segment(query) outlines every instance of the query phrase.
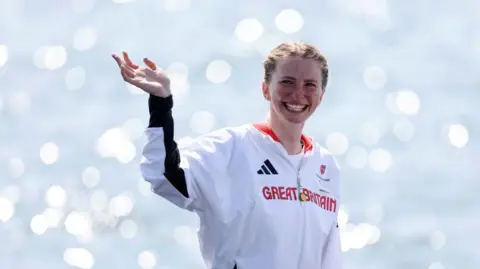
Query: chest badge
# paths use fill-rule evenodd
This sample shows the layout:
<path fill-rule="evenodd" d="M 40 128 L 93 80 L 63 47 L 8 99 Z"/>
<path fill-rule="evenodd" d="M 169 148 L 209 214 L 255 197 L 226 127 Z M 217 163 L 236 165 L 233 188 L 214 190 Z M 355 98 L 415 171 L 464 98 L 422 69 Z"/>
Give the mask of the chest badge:
<path fill-rule="evenodd" d="M 327 169 L 326 165 L 321 164 L 323 165 L 320 166 L 319 173 L 316 174 L 319 179 L 323 181 L 327 181 L 326 182 L 330 181 L 330 178 L 326 178 L 325 175 L 326 169 Z"/>

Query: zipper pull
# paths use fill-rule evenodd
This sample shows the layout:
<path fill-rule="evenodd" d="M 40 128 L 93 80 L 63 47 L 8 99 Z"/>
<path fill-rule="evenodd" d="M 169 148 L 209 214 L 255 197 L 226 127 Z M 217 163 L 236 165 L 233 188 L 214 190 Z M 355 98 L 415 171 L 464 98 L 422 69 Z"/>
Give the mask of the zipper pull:
<path fill-rule="evenodd" d="M 300 202 L 306 201 L 306 197 L 307 198 L 305 194 L 303 192 L 299 191 L 299 198 Z"/>
<path fill-rule="evenodd" d="M 300 178 L 298 173 L 297 175 L 297 185 L 299 201 L 302 202 L 306 200 L 306 195 L 302 192 L 303 186 L 302 188 Z"/>

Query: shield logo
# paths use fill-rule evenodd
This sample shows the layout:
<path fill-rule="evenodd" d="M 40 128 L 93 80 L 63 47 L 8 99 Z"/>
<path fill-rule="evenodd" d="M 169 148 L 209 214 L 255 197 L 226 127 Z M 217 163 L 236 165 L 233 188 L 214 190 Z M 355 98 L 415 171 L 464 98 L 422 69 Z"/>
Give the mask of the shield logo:
<path fill-rule="evenodd" d="M 326 165 L 321 165 L 320 168 L 320 174 L 323 175 L 324 175 L 326 169 Z"/>

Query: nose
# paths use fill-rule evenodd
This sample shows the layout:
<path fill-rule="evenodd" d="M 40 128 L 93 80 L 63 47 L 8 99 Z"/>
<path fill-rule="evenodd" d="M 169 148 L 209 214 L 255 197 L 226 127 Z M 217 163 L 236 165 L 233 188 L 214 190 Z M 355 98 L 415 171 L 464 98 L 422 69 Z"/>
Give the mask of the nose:
<path fill-rule="evenodd" d="M 289 98 L 290 102 L 295 102 L 293 103 L 301 102 L 305 97 L 304 98 L 305 94 L 304 91 L 302 87 L 295 87 L 295 89 L 291 91 L 288 95 L 288 100 Z"/>
<path fill-rule="evenodd" d="M 298 96 L 296 97 L 300 97 L 304 95 L 305 94 L 305 90 L 306 90 L 304 86 L 303 87 L 303 83 L 297 83 L 295 86 L 295 90 L 293 91 L 293 95 Z"/>

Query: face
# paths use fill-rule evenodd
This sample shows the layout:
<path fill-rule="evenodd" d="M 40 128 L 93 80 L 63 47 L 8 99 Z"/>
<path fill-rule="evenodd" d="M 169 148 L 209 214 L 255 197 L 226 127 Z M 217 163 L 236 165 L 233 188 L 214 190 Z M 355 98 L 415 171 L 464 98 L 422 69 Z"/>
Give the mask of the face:
<path fill-rule="evenodd" d="M 313 113 L 319 105 L 323 97 L 324 91 L 322 87 L 322 73 L 319 64 L 314 60 L 297 57 L 289 57 L 278 62 L 269 84 L 264 82 L 262 86 L 263 93 L 266 100 L 270 101 L 271 111 L 271 117 L 278 117 L 282 120 L 297 124 L 304 123 Z"/>

